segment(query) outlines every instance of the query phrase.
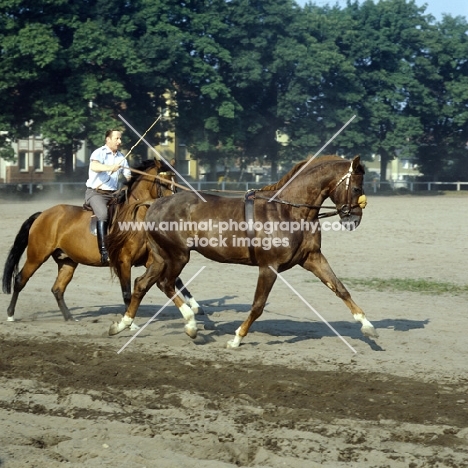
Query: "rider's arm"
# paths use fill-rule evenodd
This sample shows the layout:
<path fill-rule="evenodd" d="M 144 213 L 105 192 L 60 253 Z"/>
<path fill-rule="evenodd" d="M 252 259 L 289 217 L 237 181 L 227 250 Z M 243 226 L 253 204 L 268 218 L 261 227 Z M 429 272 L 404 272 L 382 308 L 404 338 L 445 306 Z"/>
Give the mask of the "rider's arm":
<path fill-rule="evenodd" d="M 125 158 L 122 164 L 123 170 L 123 174 L 127 181 L 129 181 L 131 178 L 131 172 L 129 166 L 129 165 L 126 159 Z"/>
<path fill-rule="evenodd" d="M 119 170 L 120 166 L 119 164 L 111 165 L 103 164 L 96 160 L 92 160 L 90 163 L 90 169 L 95 172 L 114 172 L 118 170 Z"/>

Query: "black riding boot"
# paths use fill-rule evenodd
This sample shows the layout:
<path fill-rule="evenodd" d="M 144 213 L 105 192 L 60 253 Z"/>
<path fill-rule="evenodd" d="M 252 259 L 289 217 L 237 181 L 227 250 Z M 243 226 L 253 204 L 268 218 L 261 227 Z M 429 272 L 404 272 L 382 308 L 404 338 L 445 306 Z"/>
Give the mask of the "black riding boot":
<path fill-rule="evenodd" d="M 108 221 L 103 221 L 97 220 L 97 235 L 98 247 L 100 251 L 101 255 L 101 264 L 105 265 L 109 264 L 108 254 L 105 243 L 105 238 L 107 234 L 108 225 Z"/>

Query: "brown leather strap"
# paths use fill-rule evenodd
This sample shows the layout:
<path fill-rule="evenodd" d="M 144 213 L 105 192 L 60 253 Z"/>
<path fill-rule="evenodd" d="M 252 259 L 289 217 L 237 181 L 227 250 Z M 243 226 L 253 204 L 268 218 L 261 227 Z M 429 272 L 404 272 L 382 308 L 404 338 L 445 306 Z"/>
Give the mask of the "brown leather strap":
<path fill-rule="evenodd" d="M 245 215 L 245 219 L 249 226 L 253 226 L 254 216 L 254 210 L 255 190 L 250 190 L 245 193 L 244 200 L 245 206 L 244 211 Z M 249 246 L 248 246 L 250 258 L 253 265 L 257 265 L 255 254 L 254 245 L 253 247 L 252 242 L 255 237 L 255 231 L 252 229 L 247 229 L 247 235 L 249 239 Z"/>

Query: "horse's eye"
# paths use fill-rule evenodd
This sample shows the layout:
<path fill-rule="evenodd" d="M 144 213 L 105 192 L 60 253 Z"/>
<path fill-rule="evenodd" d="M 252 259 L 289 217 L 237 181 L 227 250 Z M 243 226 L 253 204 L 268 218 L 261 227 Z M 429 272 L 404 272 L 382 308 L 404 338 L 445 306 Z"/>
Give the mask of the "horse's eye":
<path fill-rule="evenodd" d="M 359 194 L 359 196 L 362 192 L 362 188 L 360 187 L 353 187 L 353 193 L 355 194 Z"/>

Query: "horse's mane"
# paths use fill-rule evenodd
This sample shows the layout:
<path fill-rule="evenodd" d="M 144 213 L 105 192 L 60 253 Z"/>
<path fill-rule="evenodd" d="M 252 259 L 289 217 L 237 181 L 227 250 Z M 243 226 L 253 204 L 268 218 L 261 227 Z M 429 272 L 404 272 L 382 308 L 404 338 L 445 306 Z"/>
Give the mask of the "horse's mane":
<path fill-rule="evenodd" d="M 286 174 L 277 182 L 266 186 L 259 190 L 266 191 L 274 191 L 279 189 L 285 185 L 307 162 L 308 164 L 309 158 L 298 163 Z M 315 159 L 309 163 L 309 167 L 313 167 L 327 161 L 334 160 L 342 160 L 341 156 L 335 155 L 325 155 Z"/>
<path fill-rule="evenodd" d="M 142 172 L 146 172 L 150 168 L 156 166 L 156 161 L 153 159 L 143 160 L 138 166 L 132 168 Z M 132 173 L 130 180 L 126 184 L 129 190 L 131 190 L 133 185 L 142 175 L 137 173 Z M 163 160 L 158 160 L 160 167 L 159 172 L 169 171 L 173 168 Z"/>

